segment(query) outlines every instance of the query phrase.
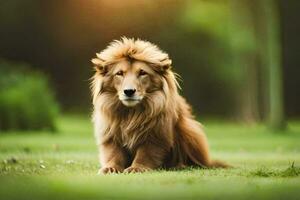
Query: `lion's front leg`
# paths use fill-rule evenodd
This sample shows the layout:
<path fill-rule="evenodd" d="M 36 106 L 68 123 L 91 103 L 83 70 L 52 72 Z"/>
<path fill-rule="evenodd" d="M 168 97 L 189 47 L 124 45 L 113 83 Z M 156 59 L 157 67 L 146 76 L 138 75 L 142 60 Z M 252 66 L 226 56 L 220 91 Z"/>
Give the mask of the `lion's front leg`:
<path fill-rule="evenodd" d="M 125 151 L 118 145 L 112 142 L 107 142 L 105 143 L 100 145 L 100 157 L 101 167 L 99 171 L 100 174 L 117 173 L 122 173 L 127 163 L 127 159 L 128 159 Z"/>
<path fill-rule="evenodd" d="M 140 146 L 137 150 L 133 161 L 130 167 L 127 168 L 123 171 L 126 173 L 131 173 L 144 172 L 161 167 L 164 161 L 167 154 L 167 150 L 163 147 L 158 146 L 153 144 L 145 144 Z"/>

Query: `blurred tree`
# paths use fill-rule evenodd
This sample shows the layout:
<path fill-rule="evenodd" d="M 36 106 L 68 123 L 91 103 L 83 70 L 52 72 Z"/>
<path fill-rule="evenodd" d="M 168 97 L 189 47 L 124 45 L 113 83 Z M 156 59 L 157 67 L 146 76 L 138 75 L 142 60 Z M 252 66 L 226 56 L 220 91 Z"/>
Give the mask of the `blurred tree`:
<path fill-rule="evenodd" d="M 184 95 L 194 106 L 197 113 L 208 113 L 213 116 L 220 116 L 235 117 L 239 110 L 235 108 L 236 104 L 234 100 L 236 96 L 237 83 L 240 79 L 241 71 L 239 66 L 232 66 L 232 54 L 230 50 L 228 23 L 230 11 L 228 5 L 228 1 L 224 1 L 214 0 L 210 1 L 202 0 L 188 0 L 186 4 L 184 11 L 179 21 L 181 26 L 173 32 L 177 34 L 179 29 L 182 33 L 182 37 L 177 39 L 176 44 L 181 47 L 170 51 L 175 61 L 174 64 L 178 63 L 182 65 L 176 65 L 176 66 L 183 78 L 183 91 Z M 197 92 L 190 89 L 197 87 Z M 181 56 L 183 61 L 178 60 Z M 233 112 L 234 109 L 238 111 Z M 169 39 L 166 37 L 166 41 Z"/>
<path fill-rule="evenodd" d="M 261 5 L 264 16 L 263 20 L 265 31 L 266 36 L 264 41 L 265 53 L 263 57 L 264 59 L 264 64 L 267 68 L 268 76 L 268 82 L 269 96 L 268 100 L 269 104 L 269 108 L 268 121 L 271 128 L 276 129 L 282 129 L 286 127 L 284 118 L 283 89 L 282 61 L 281 43 L 281 37 L 280 35 L 281 31 L 280 27 L 279 10 L 278 0 L 265 0 L 263 1 L 258 1 Z"/>
<path fill-rule="evenodd" d="M 252 122 L 256 122 L 262 117 L 269 122 L 270 127 L 277 129 L 285 127 L 284 118 L 282 83 L 281 54 L 280 27 L 278 4 L 277 0 L 245 0 L 241 1 L 237 0 L 231 0 L 232 19 L 231 27 L 232 29 L 231 33 L 233 52 L 233 57 L 234 65 L 240 66 L 242 70 L 240 82 L 240 95 L 236 96 L 240 99 L 240 114 L 243 121 Z"/>
<path fill-rule="evenodd" d="M 256 2 L 252 0 L 230 0 L 231 16 L 231 21 L 230 25 L 231 41 L 232 49 L 233 65 L 241 70 L 239 82 L 237 85 L 237 116 L 243 121 L 249 123 L 253 123 L 259 121 L 259 91 L 258 84 L 259 80 L 258 76 L 257 49 L 257 42 L 255 25 L 255 17 L 253 16 Z"/>

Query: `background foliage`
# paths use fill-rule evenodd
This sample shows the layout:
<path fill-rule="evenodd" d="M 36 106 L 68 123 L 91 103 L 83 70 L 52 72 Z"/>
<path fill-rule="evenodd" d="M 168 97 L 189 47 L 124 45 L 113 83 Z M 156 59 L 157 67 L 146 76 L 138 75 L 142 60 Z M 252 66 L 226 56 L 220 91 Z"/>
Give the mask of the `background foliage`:
<path fill-rule="evenodd" d="M 267 0 L 263 1 L 209 0 L 164 0 L 158 1 L 139 0 L 123 1 L 119 0 L 111 1 L 80 0 L 48 1 L 31 0 L 25 1 L 11 0 L 0 2 L 0 18 L 1 36 L 0 56 L 10 60 L 24 61 L 47 73 L 57 93 L 57 97 L 62 106 L 63 110 L 90 111 L 91 106 L 88 80 L 92 72 L 90 60 L 98 52 L 106 47 L 109 42 L 122 36 L 141 38 L 154 42 L 168 52 L 173 60 L 174 70 L 182 75 L 183 94 L 193 104 L 196 113 L 202 116 L 213 116 L 237 119 L 250 122 L 257 121 L 266 118 L 268 111 L 267 101 L 268 97 L 266 89 L 268 81 L 268 77 L 265 72 L 267 64 L 266 42 L 269 37 L 264 28 L 264 23 L 269 24 L 264 7 L 271 8 L 273 4 L 278 15 L 279 34 L 278 43 L 280 45 L 282 60 L 277 61 L 282 64 L 284 110 L 287 117 L 296 117 L 300 115 L 299 96 L 298 87 L 300 83 L 298 79 L 300 58 L 298 49 L 300 26 L 298 18 L 300 6 L 299 2 L 295 0 Z"/>
<path fill-rule="evenodd" d="M 10 129 L 19 130 L 29 130 L 44 129 L 55 130 L 56 128 L 55 119 L 58 113 L 58 106 L 54 98 L 53 92 L 50 88 L 46 78 L 44 74 L 30 70 L 28 65 L 12 63 L 4 61 L 0 61 L 0 130 L 12 130 Z"/>

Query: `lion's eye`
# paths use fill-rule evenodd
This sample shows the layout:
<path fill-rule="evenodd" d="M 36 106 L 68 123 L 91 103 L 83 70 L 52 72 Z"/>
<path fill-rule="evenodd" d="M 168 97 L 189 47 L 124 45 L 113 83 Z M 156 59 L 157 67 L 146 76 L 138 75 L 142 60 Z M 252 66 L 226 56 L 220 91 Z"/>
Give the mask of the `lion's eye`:
<path fill-rule="evenodd" d="M 140 70 L 139 75 L 139 76 L 143 76 L 147 74 L 144 70 Z"/>
<path fill-rule="evenodd" d="M 118 76 L 123 76 L 123 71 L 119 71 L 115 74 Z"/>

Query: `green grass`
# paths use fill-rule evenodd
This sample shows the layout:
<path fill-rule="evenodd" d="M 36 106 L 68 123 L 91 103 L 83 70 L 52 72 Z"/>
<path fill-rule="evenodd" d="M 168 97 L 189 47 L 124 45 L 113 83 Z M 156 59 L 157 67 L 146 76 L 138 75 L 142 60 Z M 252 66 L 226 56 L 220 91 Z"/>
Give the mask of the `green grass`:
<path fill-rule="evenodd" d="M 141 174 L 126 174 L 104 176 L 96 175 L 99 166 L 97 158 L 97 150 L 88 116 L 64 116 L 59 119 L 59 133 L 38 132 L 17 133 L 19 132 L 0 133 L 0 200 L 14 199 L 142 199 L 217 199 L 222 198 L 233 199 L 300 199 L 300 123 L 296 121 L 289 123 L 289 130 L 285 132 L 272 133 L 263 126 L 247 126 L 215 121 L 204 122 L 211 148 L 212 157 L 226 161 L 235 167 L 231 169 L 213 169 L 207 170 L 191 168 L 180 171 L 158 171 Z"/>

